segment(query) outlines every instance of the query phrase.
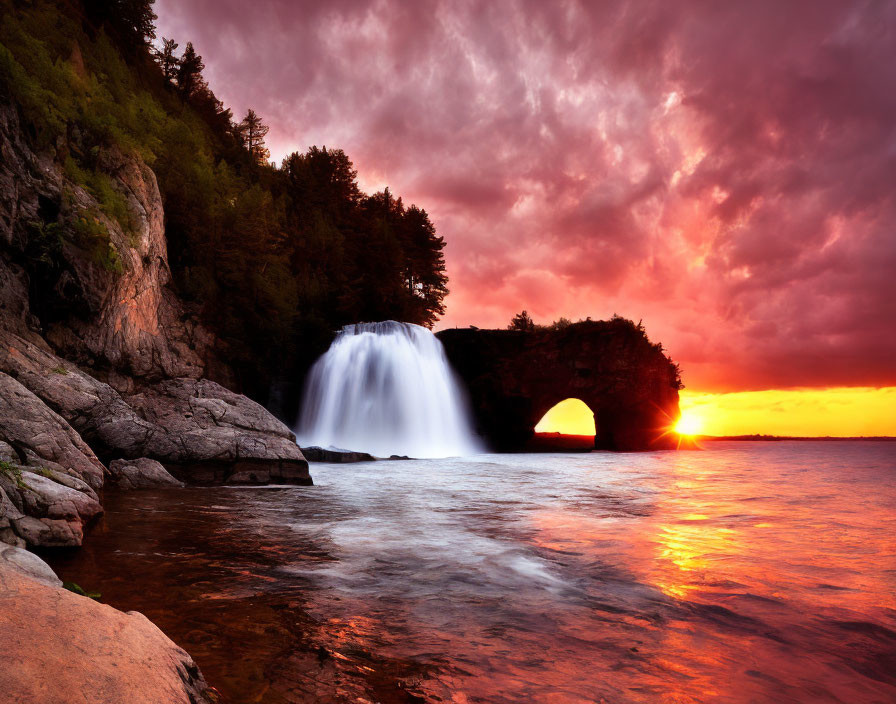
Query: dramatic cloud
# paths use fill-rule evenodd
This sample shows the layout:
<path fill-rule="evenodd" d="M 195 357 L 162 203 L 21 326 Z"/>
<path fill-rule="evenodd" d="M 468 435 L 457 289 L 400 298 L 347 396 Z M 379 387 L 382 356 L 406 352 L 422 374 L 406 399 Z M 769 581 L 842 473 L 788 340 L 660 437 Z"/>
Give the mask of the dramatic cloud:
<path fill-rule="evenodd" d="M 194 43 L 204 57 L 212 89 L 239 114 L 251 106 L 272 125 L 268 143 L 276 157 L 315 144 L 342 147 L 354 161 L 365 189 L 387 186 L 429 211 L 445 239 L 452 293 L 443 325 L 505 326 L 512 314 L 525 307 L 537 321 L 618 314 L 641 320 L 683 366 L 688 386 L 716 390 L 805 386 L 896 385 L 896 4 L 885 2 L 712 2 L 455 2 L 236 0 L 158 1 L 159 34 Z"/>

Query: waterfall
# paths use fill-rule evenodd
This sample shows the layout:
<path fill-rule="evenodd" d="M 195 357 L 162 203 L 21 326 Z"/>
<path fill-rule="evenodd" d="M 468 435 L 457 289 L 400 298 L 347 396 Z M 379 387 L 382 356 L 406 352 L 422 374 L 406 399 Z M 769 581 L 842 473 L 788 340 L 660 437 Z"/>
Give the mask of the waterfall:
<path fill-rule="evenodd" d="M 367 452 L 375 456 L 404 455 L 421 458 L 459 456 L 483 451 L 472 430 L 463 391 L 449 365 L 441 343 L 428 329 L 413 324 L 387 321 L 344 326 L 323 357 L 315 362 L 309 374 L 299 423 L 296 433 L 300 445 L 330 447 Z"/>

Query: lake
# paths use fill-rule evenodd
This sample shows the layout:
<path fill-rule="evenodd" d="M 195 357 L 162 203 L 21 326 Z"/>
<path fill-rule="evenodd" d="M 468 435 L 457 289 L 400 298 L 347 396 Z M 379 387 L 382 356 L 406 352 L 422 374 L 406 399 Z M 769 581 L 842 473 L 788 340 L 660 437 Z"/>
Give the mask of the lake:
<path fill-rule="evenodd" d="M 471 458 L 312 465 L 313 487 L 180 489 L 106 494 L 106 514 L 79 550 L 49 558 L 61 577 L 102 593 L 104 603 L 143 612 L 194 657 L 224 702 L 883 702 L 896 702 L 896 442 L 709 442 L 703 451 L 620 454 L 611 453 L 484 455 Z"/>

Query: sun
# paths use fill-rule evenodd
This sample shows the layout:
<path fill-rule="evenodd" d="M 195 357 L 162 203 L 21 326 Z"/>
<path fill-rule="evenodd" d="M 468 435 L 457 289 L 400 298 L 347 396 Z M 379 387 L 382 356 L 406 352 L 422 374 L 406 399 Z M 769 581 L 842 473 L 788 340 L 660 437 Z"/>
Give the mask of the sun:
<path fill-rule="evenodd" d="M 694 435 L 699 434 L 702 428 L 702 422 L 700 418 L 693 414 L 683 413 L 675 426 L 675 432 L 681 435 Z"/>

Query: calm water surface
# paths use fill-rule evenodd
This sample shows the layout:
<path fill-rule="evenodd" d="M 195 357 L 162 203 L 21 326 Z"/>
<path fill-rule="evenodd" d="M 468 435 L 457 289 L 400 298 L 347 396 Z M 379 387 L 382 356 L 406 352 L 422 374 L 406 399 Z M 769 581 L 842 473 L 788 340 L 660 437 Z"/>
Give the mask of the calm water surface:
<path fill-rule="evenodd" d="M 103 593 L 105 602 L 145 613 L 192 654 L 227 702 L 896 702 L 896 442 L 781 442 L 777 443 L 711 443 L 705 451 L 641 454 L 489 455 L 463 460 L 403 461 L 312 466 L 315 487 L 185 489 L 107 495 L 106 516 L 80 551 L 52 559 L 61 576 Z"/>

